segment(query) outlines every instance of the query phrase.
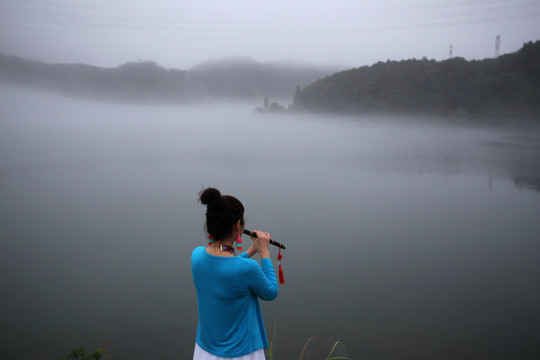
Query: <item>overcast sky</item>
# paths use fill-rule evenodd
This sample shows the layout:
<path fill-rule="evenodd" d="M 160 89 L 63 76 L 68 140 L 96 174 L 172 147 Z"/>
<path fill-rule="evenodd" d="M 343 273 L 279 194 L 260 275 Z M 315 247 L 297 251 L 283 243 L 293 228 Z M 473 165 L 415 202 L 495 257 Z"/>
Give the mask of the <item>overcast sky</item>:
<path fill-rule="evenodd" d="M 245 0 L 0 0 L 0 53 L 50 62 L 69 63 L 77 62 L 108 67 L 115 67 L 129 61 L 152 60 L 168 68 L 186 69 L 208 59 L 214 59 L 229 56 L 247 56 L 259 61 L 284 60 L 355 67 L 380 61 L 427 57 L 439 60 L 448 58 L 450 45 L 453 45 L 453 55 L 471 59 L 480 59 L 494 56 L 496 35 L 501 35 L 500 53 L 514 52 L 525 42 L 540 40 L 540 0 Z"/>

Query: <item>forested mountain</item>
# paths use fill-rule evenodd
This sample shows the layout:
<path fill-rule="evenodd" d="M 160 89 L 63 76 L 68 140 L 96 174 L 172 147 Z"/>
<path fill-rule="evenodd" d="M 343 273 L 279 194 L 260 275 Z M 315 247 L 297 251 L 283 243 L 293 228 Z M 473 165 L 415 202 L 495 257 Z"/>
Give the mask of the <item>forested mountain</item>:
<path fill-rule="evenodd" d="M 114 100 L 120 99 L 129 100 L 181 100 L 186 97 L 184 81 L 186 71 L 167 70 L 152 62 L 127 63 L 116 68 L 103 68 L 81 64 L 50 64 L 13 57 L 0 56 L 0 80 L 50 90 L 67 93 L 72 95 Z"/>
<path fill-rule="evenodd" d="M 453 116 L 527 117 L 540 118 L 540 41 L 526 43 L 518 52 L 491 59 L 468 61 L 462 58 L 454 58 L 443 61 L 427 60 L 429 59 L 379 62 L 371 66 L 366 66 L 337 73 L 320 80 L 302 89 L 298 89 L 294 99 L 294 108 L 315 111 L 348 113 L 377 112 L 448 115 Z"/>
<path fill-rule="evenodd" d="M 337 68 L 271 63 L 261 63 L 248 59 L 232 58 L 206 62 L 189 70 L 166 69 L 153 62 L 130 62 L 115 68 L 104 68 L 81 64 L 51 64 L 0 55 L 0 80 L 81 96 L 112 100 L 182 102 L 205 99 L 228 98 L 260 101 L 266 96 L 276 99 L 292 99 L 296 85 L 305 86 L 338 70 Z"/>

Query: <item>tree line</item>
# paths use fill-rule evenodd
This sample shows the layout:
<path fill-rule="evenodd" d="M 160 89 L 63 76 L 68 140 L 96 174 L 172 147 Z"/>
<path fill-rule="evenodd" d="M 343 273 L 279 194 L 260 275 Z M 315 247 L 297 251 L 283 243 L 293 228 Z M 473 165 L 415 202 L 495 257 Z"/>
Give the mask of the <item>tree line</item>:
<path fill-rule="evenodd" d="M 295 85 L 300 83 L 304 86 L 339 69 L 335 67 L 322 67 L 282 63 L 263 63 L 245 58 L 231 58 L 205 62 L 187 70 L 167 69 L 151 61 L 130 62 L 114 68 L 105 68 L 82 64 L 49 64 L 17 57 L 0 55 L 0 81 L 8 82 L 50 90 L 77 96 L 90 97 L 106 100 L 117 100 L 163 102 L 186 102 L 219 98 L 242 100 L 259 100 L 267 96 L 274 99 L 293 99 Z"/>
<path fill-rule="evenodd" d="M 429 60 L 425 58 L 400 61 L 379 62 L 371 66 L 365 66 L 333 74 L 296 91 L 293 104 L 294 109 L 324 112 L 355 113 L 378 112 L 440 115 L 474 117 L 515 117 L 540 118 L 540 41 L 526 43 L 517 52 L 490 59 L 468 61 L 458 57 L 442 61 Z"/>

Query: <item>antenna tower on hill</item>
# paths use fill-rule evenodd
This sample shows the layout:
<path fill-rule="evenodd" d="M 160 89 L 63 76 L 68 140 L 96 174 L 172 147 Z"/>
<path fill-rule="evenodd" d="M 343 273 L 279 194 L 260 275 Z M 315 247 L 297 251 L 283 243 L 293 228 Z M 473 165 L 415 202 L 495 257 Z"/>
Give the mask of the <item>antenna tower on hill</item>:
<path fill-rule="evenodd" d="M 495 57 L 497 58 L 499 55 L 500 46 L 501 38 L 500 40 L 500 35 L 498 35 L 496 36 L 495 49 Z"/>

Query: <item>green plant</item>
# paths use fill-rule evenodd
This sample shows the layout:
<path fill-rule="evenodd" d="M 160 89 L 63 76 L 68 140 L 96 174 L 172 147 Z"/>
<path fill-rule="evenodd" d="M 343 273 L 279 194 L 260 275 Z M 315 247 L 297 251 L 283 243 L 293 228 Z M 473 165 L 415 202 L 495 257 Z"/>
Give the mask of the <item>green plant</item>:
<path fill-rule="evenodd" d="M 73 349 L 71 353 L 61 359 L 62 360 L 101 360 L 105 354 L 105 358 L 109 358 L 111 354 L 106 354 L 106 350 L 109 344 L 109 341 L 106 341 L 103 346 L 97 349 L 90 354 L 86 354 L 85 349 L 81 347 Z"/>
<path fill-rule="evenodd" d="M 347 349 L 345 345 L 345 344 L 340 341 L 336 341 L 332 347 L 326 359 L 327 360 L 351 360 L 349 357 L 341 355 L 334 355 L 335 351 L 336 352 L 340 345 L 346 350 Z M 315 339 L 317 337 L 310 337 L 306 342 L 303 347 L 300 355 L 299 360 L 302 360 L 305 354 L 307 348 L 311 341 Z"/>
<path fill-rule="evenodd" d="M 274 324 L 272 324 L 271 334 L 270 336 L 269 351 L 268 349 L 269 360 L 273 360 L 273 337 L 275 330 Z"/>
<path fill-rule="evenodd" d="M 312 337 L 308 339 L 306 343 L 305 343 L 303 347 L 300 355 L 299 360 L 303 360 L 302 359 L 309 344 L 312 340 L 316 338 L 317 337 Z"/>
<path fill-rule="evenodd" d="M 338 345 L 342 345 L 346 350 L 346 346 L 340 341 L 336 341 L 333 346 L 326 360 L 352 360 L 348 357 L 344 356 L 337 355 L 339 356 L 333 356 L 333 354 L 338 346 Z"/>
<path fill-rule="evenodd" d="M 62 358 L 62 360 L 99 360 L 101 359 L 103 355 L 103 351 L 99 348 L 91 354 L 87 355 L 86 356 L 86 352 L 84 348 L 80 347 L 80 348 L 73 349 L 70 354 Z"/>

